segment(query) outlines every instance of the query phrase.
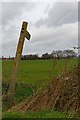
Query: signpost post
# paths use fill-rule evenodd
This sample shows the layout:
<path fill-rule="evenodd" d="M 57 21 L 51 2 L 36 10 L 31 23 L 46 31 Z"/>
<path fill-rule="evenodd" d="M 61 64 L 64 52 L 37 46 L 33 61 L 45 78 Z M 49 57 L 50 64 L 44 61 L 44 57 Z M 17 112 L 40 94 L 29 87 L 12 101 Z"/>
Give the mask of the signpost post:
<path fill-rule="evenodd" d="M 10 98 L 14 98 L 13 97 L 15 93 L 15 86 L 17 73 L 19 64 L 21 57 L 24 43 L 26 37 L 29 41 L 31 36 L 27 30 L 27 27 L 28 23 L 24 21 L 23 21 L 21 30 L 18 44 L 15 57 L 13 67 L 12 75 L 11 76 L 11 80 L 9 82 L 8 97 Z"/>

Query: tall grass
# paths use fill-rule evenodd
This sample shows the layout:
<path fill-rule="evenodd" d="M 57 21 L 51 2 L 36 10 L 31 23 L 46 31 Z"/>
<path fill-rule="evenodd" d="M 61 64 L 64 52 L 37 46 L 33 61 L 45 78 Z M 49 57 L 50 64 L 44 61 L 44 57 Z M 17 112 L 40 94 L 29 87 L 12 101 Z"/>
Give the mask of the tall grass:
<path fill-rule="evenodd" d="M 40 88 L 44 88 L 44 86 L 47 86 L 50 81 L 53 77 L 55 77 L 60 74 L 62 74 L 60 73 L 66 69 L 72 70 L 75 66 L 76 65 L 78 64 L 78 60 L 76 59 L 60 59 L 58 60 L 29 60 L 21 61 L 20 64 L 18 73 L 16 83 L 16 89 L 15 94 L 16 92 L 15 97 L 16 101 L 19 102 L 23 100 L 30 95 L 31 95 L 35 92 L 39 90 Z M 9 80 L 10 80 L 11 76 L 12 69 L 13 63 L 13 61 L 3 61 L 2 64 L 2 70 L 3 86 L 3 92 L 6 92 L 7 85 Z M 3 103 L 3 111 L 7 109 L 8 109 L 9 105 L 6 104 L 8 103 Z"/>

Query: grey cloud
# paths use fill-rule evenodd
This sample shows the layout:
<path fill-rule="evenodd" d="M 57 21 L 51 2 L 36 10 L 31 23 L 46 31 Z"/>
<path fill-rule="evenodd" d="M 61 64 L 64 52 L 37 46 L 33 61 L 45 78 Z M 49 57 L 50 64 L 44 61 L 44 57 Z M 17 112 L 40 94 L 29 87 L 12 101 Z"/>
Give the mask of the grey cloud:
<path fill-rule="evenodd" d="M 5 25 L 9 23 L 10 21 L 13 22 L 14 18 L 18 19 L 18 17 L 22 15 L 24 12 L 24 11 L 28 12 L 32 10 L 34 7 L 34 3 L 18 2 L 20 3 L 16 2 L 4 2 L 2 5 L 2 21 L 3 25 Z"/>
<path fill-rule="evenodd" d="M 4 43 L 2 46 L 2 55 L 5 56 L 13 56 L 11 55 L 15 56 L 15 51 L 16 53 L 15 49 L 16 51 L 16 45 L 17 45 L 15 41 L 11 41 L 7 43 Z M 6 51 L 6 52 L 5 53 L 5 51 Z"/>
<path fill-rule="evenodd" d="M 80 0 L 78 3 L 78 21 L 80 21 Z"/>
<path fill-rule="evenodd" d="M 50 52 L 57 49 L 66 49 L 71 47 L 72 48 L 75 44 L 77 47 L 77 34 L 76 32 L 78 31 L 72 31 L 72 29 L 75 27 L 71 27 L 71 29 L 68 25 L 67 29 L 62 28 L 63 30 L 60 29 L 55 31 L 54 33 L 54 29 L 53 32 L 49 34 L 47 34 L 47 32 L 41 36 L 40 35 L 42 34 L 40 30 L 38 33 L 36 34 L 38 34 L 37 38 L 35 37 L 34 39 L 34 37 L 30 40 L 32 41 L 25 41 L 24 50 L 23 49 L 23 54 L 29 54 L 33 53 L 38 54 L 42 54 L 46 52 Z M 5 57 L 5 52 L 6 50 L 6 54 L 11 55 L 13 54 L 14 56 L 17 44 L 16 41 L 13 40 L 13 41 L 6 43 L 8 44 L 3 44 L 3 54 Z M 50 33 L 52 30 L 52 28 L 50 32 L 49 30 Z M 69 28 L 70 30 L 68 30 Z M 64 29 L 64 33 L 63 31 Z M 63 36 L 62 34 L 63 32 Z"/>
<path fill-rule="evenodd" d="M 53 4 L 53 7 L 49 10 L 48 15 L 48 17 L 46 18 L 42 18 L 37 21 L 35 25 L 38 27 L 42 25 L 47 25 L 49 27 L 53 26 L 57 26 L 70 23 L 74 23 L 78 21 L 78 3 L 74 2 L 55 2 L 57 3 Z"/>
<path fill-rule="evenodd" d="M 24 50 L 23 49 L 23 54 L 37 53 L 41 54 L 45 52 L 50 52 L 55 49 L 65 49 L 69 47 L 69 48 L 74 46 L 75 44 L 77 47 L 77 27 L 73 27 L 78 25 L 76 23 L 72 24 L 69 23 L 76 22 L 77 20 L 75 16 L 75 21 L 74 18 L 74 12 L 76 16 L 77 10 L 75 6 L 78 6 L 73 3 L 69 4 L 69 3 L 64 4 L 62 3 L 55 3 L 53 7 L 49 9 L 48 10 L 48 17 L 43 19 L 40 19 L 36 24 L 41 27 L 37 29 L 33 23 L 28 25 L 32 25 L 31 26 L 29 29 L 30 33 L 31 33 L 32 37 L 30 41 L 25 41 Z M 8 10 L 6 10 L 8 6 L 5 6 L 6 4 L 5 5 L 3 18 L 5 18 L 3 22 L 7 26 L 4 28 L 3 26 L 3 44 L 2 49 L 4 57 L 5 56 L 12 56 L 16 53 L 15 52 L 17 45 L 19 33 L 20 27 L 20 19 L 18 18 L 18 22 L 17 23 L 13 23 L 14 19 L 18 17 L 18 15 L 20 15 L 22 18 L 22 14 L 25 10 L 25 12 L 29 12 L 29 10 L 32 10 L 33 7 L 37 5 L 30 4 L 28 9 L 26 4 L 24 10 L 24 5 L 21 3 L 20 2 L 18 8 L 16 4 L 16 9 L 13 4 L 12 2 L 12 8 L 11 7 L 11 5 L 9 5 L 10 7 Z M 36 18 L 35 11 L 33 12 L 34 11 L 30 12 L 30 13 L 34 15 L 36 20 Z M 22 4 L 23 7 L 20 7 L 21 5 Z M 58 27 L 55 27 L 53 26 L 57 26 Z M 15 10 L 13 9 L 14 7 L 15 9 Z M 30 8 L 31 7 L 32 5 L 32 8 Z M 73 18 L 72 16 L 73 13 Z M 38 9 L 34 9 L 36 10 Z M 20 8 L 22 9 L 19 9 Z M 8 13 L 9 12 L 11 13 Z M 69 24 L 66 24 L 67 23 Z M 48 26 L 50 27 L 47 27 Z"/>
<path fill-rule="evenodd" d="M 0 1 L 0 24 L 2 24 L 2 3 Z"/>
<path fill-rule="evenodd" d="M 27 42 L 27 43 L 24 49 L 25 49 L 25 53 L 24 51 L 25 54 L 32 52 L 30 53 L 36 52 L 34 53 L 39 53 L 41 54 L 45 52 L 50 52 L 57 49 L 59 50 L 60 49 L 66 49 L 70 48 L 68 49 L 72 48 L 70 49 L 74 48 L 72 47 L 76 45 L 76 47 L 78 43 L 78 39 L 77 36 L 78 38 L 77 28 L 77 24 L 73 25 L 75 24 L 71 24 L 67 25 L 69 26 L 65 25 L 62 27 L 57 27 L 57 29 L 55 30 L 51 28 L 51 30 L 47 30 L 49 31 L 45 32 L 45 35 L 43 33 L 42 37 L 41 35 L 43 31 L 46 31 L 45 30 L 44 28 L 42 32 L 41 31 L 39 31 L 37 38 L 34 38 L 30 41 L 32 42 Z M 49 32 L 49 34 L 46 33 Z M 46 29 L 48 29 L 47 27 Z"/>

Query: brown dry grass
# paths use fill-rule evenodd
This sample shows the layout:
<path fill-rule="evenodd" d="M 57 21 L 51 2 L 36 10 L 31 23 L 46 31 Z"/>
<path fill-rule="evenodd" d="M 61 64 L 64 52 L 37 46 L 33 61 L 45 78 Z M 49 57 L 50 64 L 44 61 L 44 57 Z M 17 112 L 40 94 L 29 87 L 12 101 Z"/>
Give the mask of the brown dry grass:
<path fill-rule="evenodd" d="M 51 110 L 56 109 L 62 111 L 67 111 L 69 113 L 69 117 L 71 117 L 75 115 L 76 114 L 78 114 L 79 116 L 80 110 L 79 95 L 80 97 L 79 90 L 80 86 L 79 82 L 80 76 L 79 78 L 80 70 L 80 66 L 78 67 L 77 67 L 70 72 L 64 72 L 59 76 L 57 78 L 53 78 L 52 80 L 45 90 L 41 92 L 37 93 L 34 95 L 27 101 L 22 102 L 18 105 L 17 105 L 8 111 L 13 111 L 17 110 L 22 112 L 31 111 L 37 111 L 42 110 L 46 108 L 47 108 Z"/>

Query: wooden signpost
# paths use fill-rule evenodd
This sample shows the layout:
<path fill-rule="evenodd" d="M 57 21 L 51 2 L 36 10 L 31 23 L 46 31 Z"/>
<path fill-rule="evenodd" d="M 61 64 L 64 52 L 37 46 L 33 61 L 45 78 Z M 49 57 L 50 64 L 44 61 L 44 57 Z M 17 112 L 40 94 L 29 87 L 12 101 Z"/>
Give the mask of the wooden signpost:
<path fill-rule="evenodd" d="M 11 98 L 13 98 L 15 93 L 15 86 L 17 73 L 19 64 L 21 57 L 24 43 L 26 37 L 29 41 L 31 36 L 27 30 L 27 27 L 28 23 L 24 21 L 23 21 L 21 30 L 18 44 L 15 57 L 13 67 L 11 78 L 11 80 L 9 82 L 8 97 Z"/>

